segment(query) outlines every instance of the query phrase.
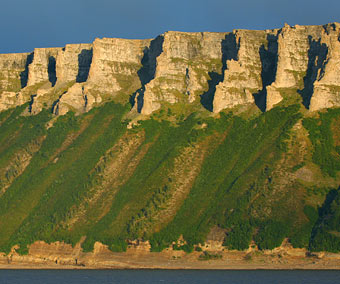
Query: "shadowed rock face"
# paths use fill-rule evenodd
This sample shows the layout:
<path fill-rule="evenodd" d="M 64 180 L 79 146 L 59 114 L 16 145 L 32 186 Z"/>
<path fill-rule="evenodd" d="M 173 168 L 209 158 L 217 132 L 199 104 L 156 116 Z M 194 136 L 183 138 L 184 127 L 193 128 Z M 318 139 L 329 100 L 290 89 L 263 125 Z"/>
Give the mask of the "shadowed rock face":
<path fill-rule="evenodd" d="M 71 44 L 61 48 L 36 48 L 33 53 L 0 55 L 0 111 L 25 103 L 33 98 L 31 110 L 36 114 L 44 107 L 58 106 L 61 111 L 53 111 L 62 115 L 71 109 L 81 112 L 87 111 L 97 104 L 112 99 L 125 103 L 130 101 L 134 110 L 147 115 L 161 108 L 163 104 L 201 104 L 210 111 L 217 113 L 223 110 L 241 105 L 256 105 L 263 111 L 268 110 L 289 97 L 292 91 L 300 93 L 301 101 L 307 109 L 312 111 L 340 105 L 340 58 L 339 23 L 322 26 L 285 26 L 279 30 L 252 31 L 248 30 L 236 30 L 230 33 L 198 33 L 168 32 L 152 40 L 133 40 L 109 38 L 96 39 L 93 44 Z"/>

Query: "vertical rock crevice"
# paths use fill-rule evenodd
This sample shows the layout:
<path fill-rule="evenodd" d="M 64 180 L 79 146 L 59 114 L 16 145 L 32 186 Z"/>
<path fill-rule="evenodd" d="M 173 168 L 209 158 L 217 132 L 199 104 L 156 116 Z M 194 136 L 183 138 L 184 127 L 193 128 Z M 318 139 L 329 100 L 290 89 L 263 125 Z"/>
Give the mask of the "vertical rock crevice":
<path fill-rule="evenodd" d="M 79 83 L 86 82 L 88 78 L 90 68 L 92 61 L 93 54 L 93 50 L 92 48 L 90 49 L 82 49 L 80 53 L 78 55 L 78 73 L 76 77 L 76 82 Z"/>
<path fill-rule="evenodd" d="M 277 70 L 278 52 L 278 38 L 277 34 L 267 34 L 267 43 L 262 45 L 259 51 L 262 68 L 261 74 L 262 84 L 262 90 L 254 95 L 253 93 L 255 103 L 262 112 L 266 112 L 267 92 L 267 87 L 271 85 L 275 80 Z"/>
<path fill-rule="evenodd" d="M 21 88 L 25 88 L 27 85 L 28 79 L 29 65 L 32 63 L 34 54 L 33 55 L 33 52 L 27 55 L 27 57 L 24 72 L 23 70 L 20 74 L 20 76 Z"/>
<path fill-rule="evenodd" d="M 260 49 L 267 41 L 267 31 L 261 31 L 235 30 L 233 33 L 236 39 L 236 48 L 237 58 L 234 53 L 226 63 L 226 67 L 223 80 L 216 87 L 213 103 L 213 112 L 218 113 L 224 109 L 231 108 L 242 105 L 249 105 L 254 103 L 254 94 L 259 92 L 263 87 L 261 75 L 262 73 L 262 62 L 260 56 Z"/>
<path fill-rule="evenodd" d="M 278 49 L 277 70 L 275 80 L 272 84 L 267 86 L 266 110 L 269 110 L 279 103 L 284 100 L 287 103 L 295 103 L 302 102 L 301 97 L 302 90 L 305 88 L 306 80 L 311 74 L 307 74 L 312 63 L 311 62 L 311 45 L 312 41 L 318 41 L 323 33 L 323 26 L 302 26 L 296 25 L 292 27 L 286 24 L 278 33 Z"/>
<path fill-rule="evenodd" d="M 56 70 L 56 58 L 54 56 L 50 56 L 48 60 L 48 79 L 52 86 L 53 88 L 56 83 L 57 79 Z"/>
<path fill-rule="evenodd" d="M 304 88 L 299 92 L 301 95 L 303 100 L 303 104 L 308 110 L 310 105 L 310 101 L 314 92 L 314 83 L 318 78 L 323 76 L 325 66 L 328 52 L 328 48 L 326 44 L 321 42 L 321 38 L 316 40 L 309 36 L 309 43 L 310 47 L 308 51 L 308 68 L 306 74 L 304 78 Z"/>
<path fill-rule="evenodd" d="M 53 87 L 57 80 L 57 63 L 56 61 L 58 52 L 62 50 L 62 48 L 36 48 L 33 53 L 33 58 L 32 62 L 28 67 L 28 75 L 27 86 L 32 86 L 37 84 L 50 82 Z"/>
<path fill-rule="evenodd" d="M 163 51 L 157 58 L 157 65 L 154 79 L 145 85 L 144 97 L 141 113 L 147 115 L 161 108 L 162 104 L 167 104 L 169 108 L 172 105 L 193 104 L 195 108 L 201 105 L 199 101 L 207 90 L 212 89 L 217 79 L 214 73 L 220 73 L 222 68 L 222 59 L 221 42 L 225 37 L 227 33 L 212 33 L 208 32 L 198 33 L 188 33 L 169 31 L 164 34 Z M 203 103 L 205 103 L 206 96 L 207 98 L 211 92 L 207 95 L 203 96 Z M 174 107 L 179 111 L 180 107 Z"/>
<path fill-rule="evenodd" d="M 204 108 L 212 112 L 213 110 L 213 103 L 214 97 L 216 90 L 217 85 L 222 82 L 223 83 L 225 70 L 227 69 L 227 61 L 233 60 L 237 60 L 237 55 L 239 47 L 234 33 L 228 33 L 225 37 L 221 42 L 221 48 L 222 58 L 221 56 L 222 64 L 221 73 L 215 72 L 209 72 L 208 74 L 210 78 L 208 81 L 208 90 L 201 95 L 201 99 L 200 101 Z"/>
<path fill-rule="evenodd" d="M 142 65 L 141 69 L 139 69 L 137 73 L 139 78 L 141 82 L 142 87 L 135 92 L 132 96 L 132 107 L 136 106 L 138 112 L 141 112 L 144 104 L 144 97 L 145 87 L 149 82 L 155 78 L 156 69 L 157 63 L 156 59 L 163 51 L 164 36 L 161 35 L 157 37 L 150 42 L 150 46 L 145 48 L 143 52 L 144 53 L 143 57 L 141 61 Z"/>
<path fill-rule="evenodd" d="M 309 110 L 312 111 L 317 111 L 321 109 L 333 107 L 340 107 L 340 32 L 340 23 L 333 23 L 325 26 L 321 38 L 321 56 L 319 54 L 320 62 L 316 62 L 317 77 L 313 85 L 313 93 L 310 99 Z M 324 45 L 328 46 L 326 55 L 325 53 L 326 47 Z"/>
<path fill-rule="evenodd" d="M 92 59 L 92 44 L 68 44 L 63 49 L 58 52 L 56 64 L 56 76 L 59 78 L 57 83 L 59 86 L 65 83 L 72 81 L 79 83 L 85 82 L 87 80 Z"/>

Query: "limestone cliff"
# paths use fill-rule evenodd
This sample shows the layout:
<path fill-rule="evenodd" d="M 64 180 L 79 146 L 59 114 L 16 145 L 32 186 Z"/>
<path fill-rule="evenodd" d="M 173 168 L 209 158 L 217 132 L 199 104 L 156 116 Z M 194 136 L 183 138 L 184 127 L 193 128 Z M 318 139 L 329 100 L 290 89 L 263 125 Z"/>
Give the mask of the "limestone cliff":
<path fill-rule="evenodd" d="M 323 30 L 320 43 L 318 42 L 319 47 L 322 53 L 318 55 L 316 63 L 316 80 L 313 85 L 314 92 L 311 97 L 310 104 L 310 110 L 314 111 L 319 109 L 340 106 L 340 24 L 336 23 L 336 24 L 327 25 L 325 29 Z"/>
<path fill-rule="evenodd" d="M 63 49 L 58 52 L 56 60 L 56 75 L 58 82 L 66 82 L 71 81 L 84 82 L 87 80 L 92 59 L 92 44 L 68 44 Z"/>
<path fill-rule="evenodd" d="M 145 87 L 144 98 L 144 102 L 141 108 L 141 112 L 145 114 L 149 114 L 161 107 L 162 102 L 166 102 L 171 104 L 178 103 L 193 103 L 208 87 L 209 73 L 221 73 L 222 65 L 222 42 L 225 36 L 223 33 L 192 33 L 168 32 L 164 34 L 162 46 L 162 51 L 156 59 L 156 67 L 154 79 L 149 82 Z"/>
<path fill-rule="evenodd" d="M 312 111 L 335 106 L 340 106 L 339 101 L 339 91 L 338 87 L 340 82 L 338 73 L 339 57 L 339 38 L 340 28 L 338 23 L 321 26 L 297 26 L 291 27 L 287 25 L 279 32 L 278 39 L 278 60 L 275 81 L 272 85 L 267 88 L 267 110 L 271 108 L 283 99 L 290 89 L 298 89 L 302 96 L 304 105 Z"/>
<path fill-rule="evenodd" d="M 28 64 L 32 57 L 31 53 L 24 53 L 20 54 L 1 54 L 0 57 L 0 111 L 25 103 L 22 97 L 19 93 L 20 89 L 26 85 L 27 81 L 27 76 L 28 72 L 27 68 Z"/>
<path fill-rule="evenodd" d="M 58 51 L 62 48 L 36 48 L 33 53 L 33 61 L 29 66 L 28 79 L 27 86 L 32 86 L 41 83 L 46 82 L 50 82 L 53 86 L 56 82 L 56 58 Z"/>
<path fill-rule="evenodd" d="M 115 100 L 124 103 L 130 102 L 134 110 L 147 115 L 159 109 L 164 105 L 171 106 L 200 105 L 215 113 L 241 105 L 251 106 L 257 104 L 262 111 L 271 109 L 283 100 L 289 100 L 292 93 L 297 94 L 306 108 L 315 111 L 330 107 L 340 106 L 340 79 L 339 75 L 340 57 L 340 24 L 336 23 L 322 26 L 293 26 L 285 25 L 282 29 L 261 31 L 235 30 L 230 33 L 200 33 L 168 32 L 153 39 L 135 40 L 108 38 L 96 39 L 93 44 L 70 44 L 62 48 L 37 48 L 31 53 L 0 55 L 0 111 L 31 101 L 29 111 L 33 114 L 40 112 L 42 108 L 49 108 L 56 114 L 64 114 L 70 110 L 85 112 L 104 101 Z"/>
<path fill-rule="evenodd" d="M 95 39 L 93 46 L 93 57 L 88 80 L 88 88 L 100 91 L 101 95 L 111 97 L 116 95 L 120 92 L 124 92 L 127 97 L 137 90 L 141 85 L 138 73 L 142 66 L 142 61 L 144 52 L 148 47 L 150 43 L 150 40 L 133 40 L 104 38 L 102 39 Z"/>
<path fill-rule="evenodd" d="M 223 81 L 217 86 L 213 104 L 213 112 L 219 112 L 226 108 L 231 108 L 238 105 L 255 103 L 253 95 L 262 90 L 262 82 L 261 73 L 263 69 L 261 55 L 264 50 L 266 45 L 268 45 L 267 38 L 272 34 L 265 31 L 255 31 L 235 30 L 230 37 L 233 42 L 233 50 L 226 50 L 229 58 L 226 63 L 226 68 Z"/>

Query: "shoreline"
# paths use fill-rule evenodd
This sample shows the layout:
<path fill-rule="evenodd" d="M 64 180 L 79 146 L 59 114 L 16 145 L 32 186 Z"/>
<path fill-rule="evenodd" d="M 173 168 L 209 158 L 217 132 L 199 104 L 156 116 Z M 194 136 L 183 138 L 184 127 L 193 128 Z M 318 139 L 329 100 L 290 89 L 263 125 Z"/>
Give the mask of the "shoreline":
<path fill-rule="evenodd" d="M 44 242 L 36 242 L 29 247 L 29 253 L 26 255 L 19 255 L 16 250 L 19 247 L 13 247 L 9 254 L 0 254 L 0 270 L 9 269 L 42 269 L 81 270 L 85 269 L 92 270 L 96 269 L 101 270 L 110 269 L 114 270 L 123 269 L 135 270 L 136 269 L 159 270 L 272 270 L 340 270 L 340 254 L 328 253 L 323 252 L 311 254 L 304 249 L 296 249 L 287 244 L 273 250 L 264 251 L 260 251 L 256 249 L 249 249 L 245 251 L 226 250 L 219 246 L 210 246 L 209 249 L 201 252 L 196 251 L 187 253 L 169 248 L 159 252 L 150 252 L 150 246 L 143 244 L 129 247 L 126 252 L 113 252 L 109 250 L 107 246 L 98 242 L 95 244 L 93 252 L 83 252 L 79 242 L 74 248 L 71 245 L 59 242 L 48 244 Z"/>
<path fill-rule="evenodd" d="M 89 266 L 81 267 L 83 266 L 61 265 L 45 265 L 23 264 L 11 264 L 5 265 L 0 264 L 0 271 L 3 270 L 226 270 L 235 271 L 239 270 L 241 271 L 254 270 L 263 270 L 288 271 L 292 270 L 315 271 L 336 271 L 340 270 L 339 266 L 333 267 L 318 266 L 313 267 L 289 266 L 277 266 L 273 267 L 267 266 L 254 266 L 250 265 L 246 266 L 238 265 L 232 266 L 227 266 L 223 268 L 219 266 L 213 267 L 212 266 L 206 267 L 192 267 L 188 268 L 178 267 L 121 267 L 112 266 L 114 267 Z"/>
<path fill-rule="evenodd" d="M 57 263 L 44 259 L 32 259 L 32 261 L 18 260 L 8 263 L 4 260 L 0 261 L 0 270 L 24 269 L 33 270 L 340 270 L 340 259 L 330 259 L 326 258 L 320 259 L 298 258 L 283 257 L 278 260 L 276 257 L 268 256 L 265 260 L 262 256 L 250 261 L 244 260 L 231 260 L 227 259 L 203 261 L 195 259 L 190 255 L 179 260 L 164 259 L 164 256 L 160 255 L 156 259 L 155 257 L 149 258 L 146 255 L 142 256 L 134 256 L 123 254 L 118 258 L 113 257 L 109 259 L 107 257 L 103 258 L 80 259 L 81 264 L 76 264 L 68 262 L 62 263 Z"/>

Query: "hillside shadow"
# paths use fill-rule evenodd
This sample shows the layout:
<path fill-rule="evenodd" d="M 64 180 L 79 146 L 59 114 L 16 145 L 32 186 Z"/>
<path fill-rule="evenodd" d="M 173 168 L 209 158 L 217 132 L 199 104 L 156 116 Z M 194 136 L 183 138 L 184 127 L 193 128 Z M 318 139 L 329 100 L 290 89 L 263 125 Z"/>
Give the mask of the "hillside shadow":
<path fill-rule="evenodd" d="M 221 43 L 222 59 L 222 66 L 221 73 L 213 72 L 208 73 L 211 79 L 208 82 L 208 90 L 200 96 L 200 101 L 204 108 L 211 112 L 213 111 L 213 101 L 216 90 L 217 85 L 224 80 L 224 74 L 227 67 L 227 60 L 237 60 L 237 56 L 239 47 L 236 41 L 236 37 L 234 33 L 230 33 L 225 36 Z"/>
<path fill-rule="evenodd" d="M 164 38 L 163 36 L 159 36 L 150 42 L 150 46 L 145 48 L 143 52 L 144 54 L 142 60 L 141 59 L 142 66 L 137 73 L 141 83 L 142 87 L 137 90 L 136 92 L 131 95 L 129 101 L 133 109 L 136 103 L 137 105 L 137 112 L 141 112 L 144 102 L 144 97 L 145 87 L 150 81 L 154 79 L 155 75 L 157 62 L 156 61 L 157 57 L 161 54 L 163 50 L 163 46 Z"/>
<path fill-rule="evenodd" d="M 260 47 L 259 51 L 262 68 L 261 73 L 262 85 L 262 89 L 257 93 L 253 94 L 254 99 L 257 106 L 262 112 L 266 112 L 267 93 L 267 89 L 266 91 L 267 86 L 271 85 L 275 80 L 277 70 L 278 52 L 278 36 L 269 34 L 267 37 L 268 47 L 266 48 L 264 44 Z"/>
<path fill-rule="evenodd" d="M 324 221 L 328 219 L 331 211 L 331 206 L 333 202 L 338 196 L 340 191 L 340 186 L 338 189 L 334 189 L 330 190 L 327 194 L 324 202 L 321 207 L 318 208 L 318 218 L 316 221 L 312 230 L 311 236 L 311 240 L 313 240 L 313 239 L 322 225 Z"/>
<path fill-rule="evenodd" d="M 340 186 L 337 190 L 335 189 L 330 190 L 327 194 L 324 202 L 322 206 L 318 209 L 319 216 L 323 216 L 329 213 L 331 203 L 333 202 L 338 195 L 340 190 Z"/>
<path fill-rule="evenodd" d="M 34 53 L 33 52 L 28 55 L 27 56 L 24 72 L 23 70 L 20 74 L 20 78 L 21 88 L 23 88 L 27 86 L 28 80 L 29 65 L 32 63 L 34 55 Z"/>
<path fill-rule="evenodd" d="M 84 48 L 78 56 L 78 73 L 76 79 L 76 81 L 77 83 L 86 82 L 88 78 L 90 68 L 91 62 L 92 64 L 93 50 L 91 49 L 89 50 Z"/>
<path fill-rule="evenodd" d="M 319 72 L 321 77 L 324 70 L 324 65 L 327 59 L 328 49 L 327 45 L 323 43 L 321 45 L 321 38 L 317 41 L 312 38 L 312 36 L 309 36 L 309 45 L 310 47 L 308 51 L 308 64 L 306 76 L 304 78 L 304 88 L 298 91 L 301 96 L 303 101 L 303 105 L 304 105 L 306 109 L 309 109 L 311 98 L 313 94 L 314 90 L 314 83 L 317 79 Z"/>

